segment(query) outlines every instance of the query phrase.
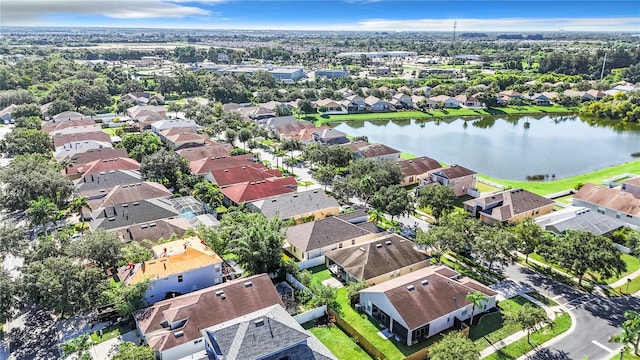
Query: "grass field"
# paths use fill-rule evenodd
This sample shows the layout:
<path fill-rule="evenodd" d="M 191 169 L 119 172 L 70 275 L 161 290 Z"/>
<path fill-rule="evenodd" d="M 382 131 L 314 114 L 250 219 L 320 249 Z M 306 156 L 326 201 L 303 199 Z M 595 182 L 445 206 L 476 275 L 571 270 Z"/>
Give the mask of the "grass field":
<path fill-rule="evenodd" d="M 316 283 L 319 284 L 323 281 L 328 279 L 332 277 L 332 276 L 329 270 L 323 265 L 318 266 L 307 269 L 312 273 L 311 279 L 311 283 L 314 284 Z"/>
<path fill-rule="evenodd" d="M 449 117 L 490 115 L 497 116 L 511 115 L 560 114 L 576 113 L 576 108 L 565 107 L 556 105 L 550 106 L 532 106 L 510 106 L 498 108 L 484 109 L 455 108 L 436 110 L 431 110 L 427 112 L 415 111 L 405 111 L 378 113 L 345 114 L 335 115 L 307 114 L 303 119 L 316 122 L 319 125 L 335 122 L 364 120 L 409 119 L 425 119 Z"/>
<path fill-rule="evenodd" d="M 324 327 L 314 327 L 309 323 L 302 325 L 311 332 L 315 336 L 340 360 L 369 360 L 372 358 L 361 348 L 345 333 L 338 326 Z"/>
<path fill-rule="evenodd" d="M 108 328 L 103 330 L 102 337 L 96 332 L 91 333 L 90 336 L 93 344 L 98 344 L 117 337 L 126 333 L 133 329 L 129 324 L 125 324 L 120 326 Z"/>
<path fill-rule="evenodd" d="M 628 349 L 623 355 L 622 360 L 640 360 L 640 356 L 637 356 L 633 354 L 633 349 Z M 612 360 L 616 360 L 620 359 L 620 356 L 617 352 L 616 354 L 610 357 L 609 359 Z"/>
<path fill-rule="evenodd" d="M 524 304 L 529 302 L 524 297 L 517 296 L 511 299 L 502 300 L 498 305 L 500 311 L 488 314 L 481 318 L 480 322 L 470 329 L 469 337 L 474 343 L 479 351 L 491 345 L 488 341 L 495 343 L 521 330 L 517 324 L 506 323 L 504 320 L 506 314 L 515 312 L 522 308 Z"/>

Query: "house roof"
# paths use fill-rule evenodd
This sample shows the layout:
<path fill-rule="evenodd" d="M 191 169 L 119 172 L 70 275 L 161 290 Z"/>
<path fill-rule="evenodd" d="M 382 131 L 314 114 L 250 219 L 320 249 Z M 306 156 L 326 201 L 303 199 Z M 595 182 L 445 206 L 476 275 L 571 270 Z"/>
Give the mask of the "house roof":
<path fill-rule="evenodd" d="M 566 232 L 568 230 L 578 230 L 587 231 L 599 235 L 605 235 L 625 226 L 624 222 L 615 218 L 586 209 L 581 211 L 576 212 L 573 217 L 566 219 L 562 219 L 558 221 L 545 224 L 545 229 L 552 232 L 559 234 Z"/>
<path fill-rule="evenodd" d="M 403 177 L 422 175 L 432 170 L 442 168 L 441 164 L 436 160 L 425 156 L 425 157 L 416 158 L 403 160 L 398 161 L 397 163 L 400 167 Z"/>
<path fill-rule="evenodd" d="M 323 106 L 327 107 L 330 106 L 339 106 L 340 108 L 341 104 L 340 103 L 334 100 L 327 98 L 319 100 L 318 101 L 317 99 L 316 104 L 318 107 Z"/>
<path fill-rule="evenodd" d="M 79 133 L 65 134 L 61 134 L 52 136 L 55 148 L 60 147 L 67 143 L 91 140 L 111 143 L 111 139 L 110 135 L 100 130 L 101 131 L 95 131 Z"/>
<path fill-rule="evenodd" d="M 431 172 L 441 176 L 442 176 L 448 179 L 454 179 L 476 174 L 476 172 L 462 166 L 456 164 L 452 164 L 452 165 L 438 169 Z"/>
<path fill-rule="evenodd" d="M 140 310 L 134 314 L 140 332 L 146 335 L 153 332 L 148 343 L 155 350 L 162 351 L 202 338 L 201 330 L 246 315 L 273 305 L 285 306 L 267 274 L 262 274 L 226 282 L 222 284 L 159 302 L 148 308 Z M 180 328 L 172 330 L 161 325 L 167 320 L 170 324 L 186 318 L 185 324 Z M 182 330 L 183 335 L 179 337 L 174 336 L 173 331 Z"/>
<path fill-rule="evenodd" d="M 71 120 L 67 119 L 60 119 L 56 120 L 50 120 L 46 122 L 42 123 L 41 130 L 50 133 L 56 130 L 59 130 L 73 126 L 77 126 L 92 125 L 96 123 L 96 121 L 92 119 Z"/>
<path fill-rule="evenodd" d="M 510 97 L 521 97 L 522 95 L 522 94 L 516 91 L 512 90 L 504 90 L 506 91 L 502 91 L 498 94 Z"/>
<path fill-rule="evenodd" d="M 170 120 L 160 120 L 152 123 L 151 126 L 156 131 L 161 132 L 168 129 L 175 128 L 183 128 L 190 127 L 196 130 L 197 126 L 195 121 L 191 120 L 174 119 Z"/>
<path fill-rule="evenodd" d="M 363 236 L 373 234 L 373 232 L 339 217 L 334 216 L 316 221 L 301 224 L 290 227 L 286 229 L 286 234 L 287 242 L 298 248 L 303 252 L 307 252 L 336 244 Z"/>
<path fill-rule="evenodd" d="M 377 97 L 373 96 L 369 96 L 364 99 L 364 100 L 367 105 L 372 106 L 380 102 L 384 102 L 384 101 Z"/>
<path fill-rule="evenodd" d="M 274 305 L 221 324 L 214 326 L 202 331 L 208 342 L 222 358 L 235 359 L 264 359 L 268 360 L 283 359 L 318 360 L 324 360 L 335 359 L 331 352 L 299 324 L 280 305 Z"/>
<path fill-rule="evenodd" d="M 277 216 L 282 219 L 288 219 L 296 216 L 318 211 L 338 208 L 339 204 L 335 198 L 326 194 L 324 191 L 316 189 L 306 191 L 284 194 L 266 198 L 246 204 L 248 207 L 256 210 L 268 218 L 272 218 L 273 216 Z"/>
<path fill-rule="evenodd" d="M 88 125 L 70 126 L 54 130 L 51 134 L 53 136 L 72 134 L 79 134 L 83 133 L 92 132 L 102 131 L 101 126 L 94 124 L 90 124 Z"/>
<path fill-rule="evenodd" d="M 109 147 L 97 148 L 87 150 L 83 152 L 73 154 L 67 159 L 73 164 L 86 164 L 94 161 L 106 159 L 121 158 L 127 157 L 126 149 L 122 148 L 111 148 L 109 143 Z"/>
<path fill-rule="evenodd" d="M 143 200 L 158 198 L 168 198 L 173 194 L 160 183 L 152 182 L 138 182 L 136 183 L 119 185 L 114 187 L 104 198 L 91 201 L 91 208 L 99 212 L 101 208 L 110 207 L 116 205 L 125 204 Z"/>
<path fill-rule="evenodd" d="M 484 206 L 494 204 L 497 206 L 487 209 L 491 212 L 486 214 L 492 218 L 501 221 L 506 221 L 519 214 L 525 213 L 555 203 L 551 200 L 523 189 L 513 189 L 483 197 L 469 200 L 463 204 L 473 207 L 477 205 Z"/>
<path fill-rule="evenodd" d="M 89 198 L 106 196 L 109 191 L 116 186 L 141 182 L 143 181 L 141 175 L 138 171 L 124 170 L 114 170 L 113 172 L 103 173 L 104 174 L 96 173 L 82 176 L 74 181 L 74 185 L 81 196 L 88 196 Z"/>
<path fill-rule="evenodd" d="M 66 111 L 61 113 L 60 113 L 53 116 L 52 119 L 54 122 L 65 121 L 76 121 L 85 119 L 86 116 L 78 112 L 72 111 Z"/>
<path fill-rule="evenodd" d="M 189 161 L 193 161 L 207 158 L 225 156 L 229 156 L 234 147 L 230 144 L 224 143 L 219 143 L 212 141 L 205 141 L 205 144 L 201 146 L 193 147 L 177 150 L 176 153 Z"/>
<path fill-rule="evenodd" d="M 126 267 L 119 274 L 120 280 L 129 285 L 133 285 L 148 279 L 155 280 L 187 272 L 216 264 L 222 263 L 222 259 L 212 251 L 205 252 L 187 244 L 183 252 L 174 255 L 164 256 L 146 261 L 141 264 L 135 264 L 132 268 Z M 182 239 L 177 241 L 185 242 Z"/>
<path fill-rule="evenodd" d="M 357 141 L 352 141 L 343 145 L 346 146 L 353 150 L 358 156 L 365 158 L 374 158 L 387 155 L 395 154 L 399 154 L 400 151 L 383 144 L 371 144 L 365 141 L 359 140 Z"/>
<path fill-rule="evenodd" d="M 210 171 L 214 181 L 220 188 L 241 183 L 263 181 L 261 180 L 277 177 L 281 177 L 282 175 L 280 171 L 276 169 L 269 169 L 265 166 L 259 163 L 252 163 L 245 166 L 240 166 Z"/>
<path fill-rule="evenodd" d="M 445 95 L 437 95 L 439 96 L 430 97 L 429 99 L 436 102 L 448 102 L 455 101 L 453 102 L 458 102 L 460 101 L 452 97 Z"/>
<path fill-rule="evenodd" d="M 114 230 L 124 228 L 132 225 L 152 222 L 160 219 L 175 218 L 181 215 L 179 212 L 168 199 L 160 198 L 142 200 L 131 203 L 121 204 L 102 208 L 92 212 L 93 219 L 90 223 L 90 227 L 93 232 L 95 229 Z"/>
<path fill-rule="evenodd" d="M 66 175 L 79 174 L 85 175 L 105 173 L 117 170 L 140 170 L 140 165 L 136 160 L 126 157 L 115 157 L 117 158 L 112 158 L 97 160 L 91 162 L 70 167 L 64 169 Z"/>
<path fill-rule="evenodd" d="M 158 105 L 159 106 L 147 105 L 137 105 L 127 109 L 127 113 L 133 118 L 137 118 L 140 113 L 145 110 L 153 112 L 160 114 L 162 114 L 166 113 L 166 109 L 162 106 Z"/>
<path fill-rule="evenodd" d="M 489 297 L 495 296 L 497 293 L 485 286 L 467 278 L 455 280 L 439 271 L 446 267 L 442 265 L 424 268 L 368 288 L 361 291 L 361 293 L 382 293 L 388 300 L 409 328 L 410 331 L 471 304 L 465 297 L 470 293 L 479 291 Z"/>
<path fill-rule="evenodd" d="M 333 128 L 329 127 L 325 127 L 323 128 L 316 128 L 316 130 L 312 132 L 314 133 L 312 134 L 317 134 L 317 136 L 321 139 L 326 140 L 333 139 L 346 138 L 347 135 L 345 133 Z"/>
<path fill-rule="evenodd" d="M 181 133 L 165 136 L 167 141 L 175 144 L 179 143 L 188 142 L 197 142 L 203 144 L 207 137 L 206 135 L 199 134 L 192 132 L 181 132 Z"/>
<path fill-rule="evenodd" d="M 187 229 L 192 227 L 188 220 L 181 218 L 175 218 L 173 219 L 161 219 L 150 222 L 139 224 L 135 224 L 125 228 L 118 230 L 123 241 L 127 242 L 134 241 L 140 242 L 144 240 L 148 240 L 155 242 L 161 239 L 167 239 L 174 235 L 178 237 L 182 237 Z"/>
<path fill-rule="evenodd" d="M 308 129 L 312 129 L 316 127 L 313 123 L 306 121 L 298 121 L 294 122 L 278 123 L 269 125 L 269 129 L 274 132 L 281 135 L 292 136 L 296 136 L 301 130 Z"/>
<path fill-rule="evenodd" d="M 296 135 L 291 137 L 303 142 L 308 142 L 313 140 L 313 134 L 317 131 L 328 129 L 331 128 L 328 126 L 323 126 L 319 127 L 316 127 L 303 129 Z"/>
<path fill-rule="evenodd" d="M 640 216 L 640 199 L 639 199 L 631 193 L 625 191 L 621 191 L 620 188 L 610 188 L 589 183 L 585 183 L 574 195 L 574 199 L 576 199 L 627 214 L 635 216 Z"/>
<path fill-rule="evenodd" d="M 415 249 L 415 243 L 396 234 L 388 234 L 388 235 L 376 238 L 369 242 L 326 252 L 325 256 L 330 259 L 341 267 L 348 273 L 360 281 L 364 281 L 416 264 L 430 260 L 426 254 Z"/>
<path fill-rule="evenodd" d="M 237 204 L 253 201 L 282 194 L 296 191 L 297 183 L 294 177 L 285 177 L 283 178 L 275 178 L 252 182 L 236 184 L 221 189 L 222 194 L 232 201 Z"/>
<path fill-rule="evenodd" d="M 184 133 L 196 133 L 196 131 L 193 127 L 189 126 L 184 126 L 186 127 L 174 127 L 166 129 L 161 131 L 160 134 L 165 137 Z"/>
<path fill-rule="evenodd" d="M 242 166 L 246 166 L 250 164 L 254 164 L 253 158 L 253 154 L 242 154 L 244 155 L 226 156 L 219 156 L 204 158 L 192 161 L 189 164 L 191 170 L 194 174 L 203 175 L 215 170 Z"/>
<path fill-rule="evenodd" d="M 460 102 L 479 102 L 477 98 L 474 96 L 469 96 L 462 94 L 455 96 L 454 99 Z"/>
<path fill-rule="evenodd" d="M 97 141 L 91 140 L 80 141 L 67 143 L 55 149 L 54 154 L 55 158 L 60 161 L 66 158 L 72 157 L 79 153 L 83 153 L 91 150 L 112 148 L 112 144 L 108 142 Z M 122 156 L 127 156 L 126 150 Z"/>
<path fill-rule="evenodd" d="M 628 179 L 623 181 L 624 184 L 628 184 L 638 186 L 640 186 L 640 176 L 636 177 L 634 177 L 630 179 Z"/>

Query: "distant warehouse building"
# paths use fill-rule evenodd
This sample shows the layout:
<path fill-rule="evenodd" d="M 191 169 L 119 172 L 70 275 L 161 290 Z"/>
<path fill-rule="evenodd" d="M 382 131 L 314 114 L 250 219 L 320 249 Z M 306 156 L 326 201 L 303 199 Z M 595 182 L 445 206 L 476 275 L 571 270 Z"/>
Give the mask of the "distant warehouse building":
<path fill-rule="evenodd" d="M 276 81 L 287 82 L 293 82 L 299 80 L 305 76 L 303 68 L 297 67 L 285 67 L 263 66 L 230 66 L 218 70 L 221 74 L 230 73 L 242 73 L 250 75 L 257 71 L 264 71 L 268 72 L 273 75 Z"/>
<path fill-rule="evenodd" d="M 344 69 L 320 69 L 315 71 L 315 77 L 317 78 L 324 77 L 332 79 L 334 78 L 338 78 L 347 77 L 349 74 L 348 70 Z"/>
<path fill-rule="evenodd" d="M 403 58 L 413 56 L 417 56 L 417 52 L 411 51 L 379 51 L 377 52 L 345 52 L 337 54 L 337 58 L 343 58 L 360 59 L 364 54 L 368 59 L 377 58 L 386 58 L 384 57 L 392 58 L 394 57 L 399 58 Z"/>

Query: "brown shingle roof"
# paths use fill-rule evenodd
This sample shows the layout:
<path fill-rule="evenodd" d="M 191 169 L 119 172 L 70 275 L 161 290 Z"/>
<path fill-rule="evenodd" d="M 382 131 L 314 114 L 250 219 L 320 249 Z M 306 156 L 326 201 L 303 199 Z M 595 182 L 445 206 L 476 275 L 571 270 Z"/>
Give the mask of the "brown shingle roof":
<path fill-rule="evenodd" d="M 248 164 L 253 164 L 253 154 L 244 154 L 244 155 L 212 157 L 191 161 L 189 165 L 193 174 L 203 175 L 215 170 L 250 165 Z"/>
<path fill-rule="evenodd" d="M 425 157 L 416 158 L 405 160 L 401 160 L 397 162 L 400 167 L 403 177 L 411 176 L 415 176 L 424 174 L 432 170 L 441 168 L 441 164 L 436 160 L 425 156 Z"/>
<path fill-rule="evenodd" d="M 455 164 L 448 166 L 434 171 L 432 172 L 445 177 L 448 179 L 454 179 L 459 178 L 470 175 L 476 174 L 476 172 L 462 166 Z"/>
<path fill-rule="evenodd" d="M 82 153 L 78 153 L 71 156 L 69 160 L 73 164 L 78 164 L 76 165 L 86 164 L 98 160 L 118 158 L 123 158 L 128 156 L 125 148 L 101 148 L 99 149 L 92 149 Z"/>
<path fill-rule="evenodd" d="M 103 198 L 90 201 L 91 208 L 95 211 L 101 208 L 144 200 L 158 198 L 168 198 L 173 194 L 161 184 L 153 182 L 141 182 L 136 184 L 124 185 L 120 185 L 115 187 Z"/>
<path fill-rule="evenodd" d="M 339 265 L 348 273 L 356 278 L 360 281 L 365 281 L 390 272 L 415 264 L 428 260 L 427 255 L 419 251 L 414 248 L 415 244 L 411 241 L 404 238 L 396 234 L 390 234 L 385 236 L 377 238 L 369 243 L 356 245 L 341 249 L 333 250 L 326 253 L 325 256 Z"/>
<path fill-rule="evenodd" d="M 198 160 L 214 157 L 229 156 L 234 147 L 230 144 L 224 143 L 219 143 L 205 140 L 205 145 L 203 146 L 194 147 L 178 150 L 175 152 L 180 156 L 192 162 Z"/>
<path fill-rule="evenodd" d="M 355 153 L 359 153 L 363 158 L 373 158 L 393 154 L 399 154 L 400 151 L 383 144 L 370 144 L 365 141 L 359 141 L 353 141 L 344 145 L 352 149 Z"/>
<path fill-rule="evenodd" d="M 136 160 L 126 157 L 118 157 L 116 158 L 112 158 L 96 160 L 88 163 L 82 164 L 64 169 L 68 175 L 79 173 L 83 174 L 84 176 L 93 174 L 97 174 L 110 171 L 121 170 L 140 170 L 140 165 Z"/>
<path fill-rule="evenodd" d="M 618 188 L 609 188 L 604 186 L 600 186 L 589 183 L 585 183 L 574 196 L 574 199 L 580 200 L 606 208 L 614 210 L 635 216 L 640 216 L 640 200 L 632 194 L 626 191 L 622 191 Z"/>
<path fill-rule="evenodd" d="M 174 219 L 163 219 L 154 221 L 150 223 L 136 224 L 118 231 L 124 242 L 149 240 L 155 242 L 162 238 L 163 239 L 168 239 L 174 234 L 178 237 L 182 237 L 187 229 L 191 228 L 191 224 L 184 218 L 176 218 Z"/>
<path fill-rule="evenodd" d="M 287 228 L 286 232 L 287 240 L 290 244 L 306 252 L 318 249 L 360 237 L 366 235 L 373 233 L 369 230 L 351 223 L 338 217 L 329 217 L 324 219 L 312 222 L 305 223 Z"/>
<path fill-rule="evenodd" d="M 230 281 L 225 283 L 171 299 L 161 301 L 148 308 L 136 312 L 134 316 L 141 333 L 158 332 L 148 342 L 153 349 L 161 351 L 202 338 L 201 330 L 239 317 L 273 305 L 285 306 L 267 274 L 262 274 Z M 181 328 L 172 330 L 162 326 L 162 322 L 166 320 L 170 323 L 186 318 L 186 323 Z M 184 335 L 180 337 L 174 336 L 173 331 L 182 330 Z M 219 291 L 223 292 L 225 296 L 218 296 Z M 251 286 L 245 286 L 246 282 L 251 282 Z"/>
<path fill-rule="evenodd" d="M 57 148 L 65 144 L 70 142 L 90 140 L 100 141 L 107 142 L 111 142 L 111 137 L 106 133 L 102 131 L 92 131 L 94 132 L 79 133 L 59 135 L 54 135 L 53 138 L 54 146 Z"/>
<path fill-rule="evenodd" d="M 281 177 L 282 175 L 280 171 L 276 169 L 269 169 L 265 166 L 259 163 L 253 164 L 254 163 L 244 166 L 214 170 L 211 173 L 216 184 L 220 187 L 224 187 L 241 183 L 261 181 L 267 179 L 276 177 Z"/>
<path fill-rule="evenodd" d="M 473 207 L 477 204 L 481 205 L 496 204 L 496 206 L 491 208 L 490 217 L 500 221 L 505 221 L 519 214 L 525 213 L 546 206 L 553 204 L 553 201 L 541 196 L 522 189 L 513 189 L 479 198 L 466 201 L 465 205 Z"/>
<path fill-rule="evenodd" d="M 296 191 L 297 185 L 295 178 L 291 177 L 283 177 L 285 178 L 268 179 L 260 181 L 254 182 L 236 184 L 220 189 L 221 193 L 236 204 L 239 204 L 282 194 Z"/>

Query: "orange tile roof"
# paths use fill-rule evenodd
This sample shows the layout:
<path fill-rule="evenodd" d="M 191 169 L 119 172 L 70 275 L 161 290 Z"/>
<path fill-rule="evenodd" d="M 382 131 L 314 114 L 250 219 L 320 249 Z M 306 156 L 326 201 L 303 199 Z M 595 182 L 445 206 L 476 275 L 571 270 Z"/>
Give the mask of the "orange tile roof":
<path fill-rule="evenodd" d="M 207 254 L 196 249 L 189 247 L 183 253 L 171 256 L 151 260 L 144 262 L 136 272 L 128 279 L 127 284 L 132 285 L 140 282 L 147 278 L 156 279 L 164 278 L 175 274 L 179 274 L 218 263 L 224 261 L 216 254 Z"/>

